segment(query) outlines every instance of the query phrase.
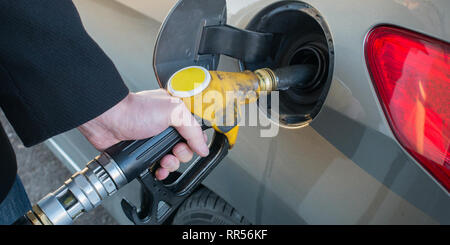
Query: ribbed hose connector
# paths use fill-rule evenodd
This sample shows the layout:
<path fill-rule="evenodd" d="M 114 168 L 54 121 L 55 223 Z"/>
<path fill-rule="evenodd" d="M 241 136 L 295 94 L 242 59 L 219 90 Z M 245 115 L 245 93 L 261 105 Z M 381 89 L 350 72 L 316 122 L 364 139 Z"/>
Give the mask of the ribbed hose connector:
<path fill-rule="evenodd" d="M 267 68 L 263 68 L 254 71 L 255 75 L 258 77 L 260 90 L 262 92 L 270 92 L 274 91 L 278 89 L 277 85 L 278 83 L 278 78 L 274 72 L 271 69 Z"/>

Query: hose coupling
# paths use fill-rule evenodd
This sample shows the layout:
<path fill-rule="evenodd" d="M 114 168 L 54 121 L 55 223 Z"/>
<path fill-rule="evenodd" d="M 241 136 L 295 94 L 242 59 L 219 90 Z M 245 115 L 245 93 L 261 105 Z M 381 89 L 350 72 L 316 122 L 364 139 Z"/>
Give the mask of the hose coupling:
<path fill-rule="evenodd" d="M 274 72 L 271 69 L 267 68 L 263 68 L 261 69 L 255 70 L 254 72 L 258 78 L 259 82 L 260 91 L 263 92 L 271 92 L 277 90 L 278 78 Z"/>

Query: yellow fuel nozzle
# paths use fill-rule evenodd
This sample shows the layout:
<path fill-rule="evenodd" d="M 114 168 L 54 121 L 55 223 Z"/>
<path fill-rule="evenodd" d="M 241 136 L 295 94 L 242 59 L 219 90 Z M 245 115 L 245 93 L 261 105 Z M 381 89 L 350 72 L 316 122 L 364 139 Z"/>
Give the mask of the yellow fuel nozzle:
<path fill-rule="evenodd" d="M 306 66 L 292 66 L 285 68 L 278 69 L 274 71 L 268 68 L 259 69 L 254 72 L 250 71 L 236 72 L 209 71 L 202 67 L 198 66 L 191 66 L 179 70 L 171 76 L 168 82 L 167 89 L 170 94 L 181 99 L 193 114 L 201 118 L 211 124 L 216 131 L 223 133 L 227 136 L 230 146 L 234 145 L 237 137 L 238 129 L 238 122 L 240 115 L 240 105 L 256 102 L 261 92 L 270 92 L 298 84 L 298 81 L 307 81 L 311 80 L 313 70 Z"/>
<path fill-rule="evenodd" d="M 230 147 L 234 145 L 237 137 L 239 128 L 238 123 L 240 115 L 240 110 L 239 105 L 255 102 L 257 100 L 259 92 L 259 78 L 251 71 L 239 72 L 209 71 L 202 67 L 194 66 L 190 66 L 182 69 L 173 74 L 168 81 L 167 89 L 170 94 L 181 99 L 192 113 L 208 123 L 217 131 L 226 135 L 228 139 Z"/>

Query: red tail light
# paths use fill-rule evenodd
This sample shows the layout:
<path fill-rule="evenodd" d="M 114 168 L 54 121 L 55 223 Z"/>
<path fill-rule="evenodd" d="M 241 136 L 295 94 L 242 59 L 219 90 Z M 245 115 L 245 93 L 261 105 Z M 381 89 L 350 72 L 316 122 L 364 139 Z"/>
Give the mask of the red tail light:
<path fill-rule="evenodd" d="M 368 35 L 365 48 L 367 65 L 380 100 L 391 127 L 394 133 L 402 146 L 438 180 L 450 192 L 450 78 L 450 63 L 449 59 L 450 47 L 449 43 L 434 39 L 411 31 L 389 26 L 381 26 L 373 29 Z"/>

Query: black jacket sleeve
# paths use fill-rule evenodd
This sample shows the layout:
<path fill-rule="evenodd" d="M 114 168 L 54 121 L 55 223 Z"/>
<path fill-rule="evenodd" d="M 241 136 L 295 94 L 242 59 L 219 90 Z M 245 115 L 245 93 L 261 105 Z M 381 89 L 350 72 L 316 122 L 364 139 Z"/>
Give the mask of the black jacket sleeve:
<path fill-rule="evenodd" d="M 26 147 L 31 146 L 55 135 L 76 127 L 99 115 L 116 104 L 128 94 L 128 90 L 112 62 L 86 32 L 83 27 L 77 11 L 71 0 L 0 0 L 0 105 Z"/>

